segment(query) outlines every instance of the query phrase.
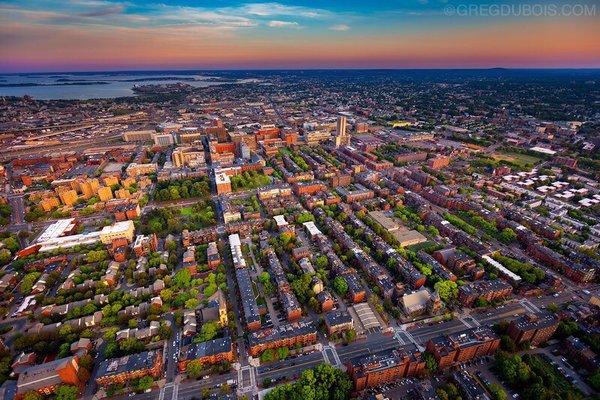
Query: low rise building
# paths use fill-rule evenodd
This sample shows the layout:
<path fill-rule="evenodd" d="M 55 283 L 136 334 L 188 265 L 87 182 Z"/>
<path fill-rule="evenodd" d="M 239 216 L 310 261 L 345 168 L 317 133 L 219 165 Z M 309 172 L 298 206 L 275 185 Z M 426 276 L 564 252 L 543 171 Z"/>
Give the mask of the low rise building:
<path fill-rule="evenodd" d="M 359 356 L 349 361 L 347 365 L 348 372 L 354 384 L 354 390 L 359 391 L 390 382 L 400 378 L 417 376 L 423 373 L 425 369 L 425 362 L 421 353 L 414 344 L 410 344 L 394 349 L 383 350 L 372 354 Z"/>
<path fill-rule="evenodd" d="M 278 326 L 251 333 L 248 338 L 249 348 L 248 353 L 255 357 L 260 355 L 264 351 L 268 349 L 275 349 L 283 347 L 292 348 L 297 345 L 304 346 L 316 343 L 317 339 L 317 329 L 315 323 L 311 321 L 306 322 L 302 321 Z"/>
<path fill-rule="evenodd" d="M 187 364 L 193 360 L 197 360 L 204 365 L 212 365 L 223 361 L 232 362 L 234 361 L 234 348 L 230 337 L 224 337 L 200 343 L 193 343 L 183 349 L 182 349 L 178 364 L 179 370 L 181 371 L 185 371 Z"/>
<path fill-rule="evenodd" d="M 105 226 L 100 232 L 100 241 L 104 244 L 110 244 L 113 240 L 121 238 L 125 238 L 129 242 L 133 242 L 135 227 L 133 221 L 129 220 L 118 222 L 110 226 Z"/>
<path fill-rule="evenodd" d="M 440 368 L 445 368 L 453 365 L 457 363 L 462 363 L 473 359 L 480 356 L 491 355 L 496 351 L 500 343 L 500 337 L 489 328 L 485 327 L 476 327 L 452 334 L 440 336 L 429 340 L 426 347 L 427 352 L 434 356 Z"/>
<path fill-rule="evenodd" d="M 517 343 L 529 342 L 532 345 L 537 346 L 544 343 L 551 338 L 558 327 L 559 320 L 554 314 L 547 312 L 542 312 L 544 313 L 522 315 L 510 323 L 508 331 L 509 336 Z"/>
<path fill-rule="evenodd" d="M 572 336 L 569 336 L 565 341 L 565 349 L 568 355 L 579 362 L 586 369 L 591 372 L 597 371 L 600 367 L 600 357 L 597 356 L 591 348 L 580 339 Z"/>
<path fill-rule="evenodd" d="M 215 174 L 214 181 L 216 193 L 219 195 L 222 194 L 228 193 L 232 192 L 231 181 L 229 177 L 226 173 L 222 172 Z"/>
<path fill-rule="evenodd" d="M 121 384 L 134 379 L 138 379 L 145 376 L 150 376 L 157 379 L 161 374 L 163 365 L 163 360 L 161 351 L 157 350 L 151 350 L 118 358 L 105 360 L 99 364 L 95 379 L 98 385 L 103 386 L 107 386 L 113 384 Z"/>
<path fill-rule="evenodd" d="M 459 288 L 459 293 L 458 298 L 461 303 L 466 306 L 470 306 L 478 299 L 489 301 L 509 297 L 513 290 L 513 287 L 509 284 L 499 279 L 489 281 L 478 281 L 464 285 Z"/>
<path fill-rule="evenodd" d="M 25 394 L 29 392 L 36 392 L 43 395 L 51 395 L 59 385 L 72 385 L 81 388 L 85 382 L 81 381 L 79 373 L 79 357 L 73 356 L 41 364 L 30 367 L 20 374 L 17 383 L 17 388 L 16 399 L 22 399 Z"/>
<path fill-rule="evenodd" d="M 335 334 L 341 332 L 349 330 L 354 329 L 354 324 L 352 316 L 346 311 L 336 310 L 327 312 L 324 316 L 325 325 L 327 329 L 329 335 Z"/>

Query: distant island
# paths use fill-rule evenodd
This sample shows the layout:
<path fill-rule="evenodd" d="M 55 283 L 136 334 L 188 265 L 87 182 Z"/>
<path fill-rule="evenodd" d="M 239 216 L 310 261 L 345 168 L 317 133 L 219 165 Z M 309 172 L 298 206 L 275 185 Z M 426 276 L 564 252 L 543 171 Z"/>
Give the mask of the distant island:
<path fill-rule="evenodd" d="M 4 88 L 15 87 L 33 87 L 56 86 L 80 86 L 99 85 L 103 85 L 110 84 L 110 82 L 102 81 L 72 81 L 74 82 L 52 83 L 47 84 L 37 83 L 10 83 L 0 84 L 0 87 Z"/>
<path fill-rule="evenodd" d="M 198 79 L 191 77 L 149 77 L 147 78 L 138 78 L 122 80 L 119 80 L 119 82 L 134 82 L 155 81 L 194 81 L 198 80 Z"/>

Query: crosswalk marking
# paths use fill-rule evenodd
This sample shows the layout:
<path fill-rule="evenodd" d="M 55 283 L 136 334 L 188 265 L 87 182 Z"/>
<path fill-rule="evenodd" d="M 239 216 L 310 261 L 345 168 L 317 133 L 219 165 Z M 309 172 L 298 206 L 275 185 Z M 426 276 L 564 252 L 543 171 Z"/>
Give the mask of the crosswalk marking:
<path fill-rule="evenodd" d="M 323 346 L 322 354 L 325 361 L 327 363 L 339 368 L 340 366 L 341 368 L 342 363 L 340 359 L 334 346 L 330 344 L 331 345 L 327 345 Z M 331 353 L 333 357 L 333 363 L 330 359 L 328 353 L 327 355 L 327 350 L 331 351 Z"/>
<path fill-rule="evenodd" d="M 401 337 L 402 334 L 420 350 L 418 351 L 424 351 L 425 349 L 406 329 L 402 327 L 403 328 L 394 328 L 395 333 L 394 337 L 398 340 L 401 345 L 405 345 L 406 343 Z"/>
<path fill-rule="evenodd" d="M 528 299 L 521 299 L 520 302 L 521 305 L 529 312 L 535 313 L 540 312 L 540 309 L 535 305 Z"/>
<path fill-rule="evenodd" d="M 178 396 L 179 384 L 175 384 L 173 387 L 173 389 L 172 400 L 177 400 L 178 398 Z"/>
<path fill-rule="evenodd" d="M 468 328 L 471 328 L 472 327 L 465 319 L 460 316 L 458 316 L 458 320 L 462 323 Z"/>
<path fill-rule="evenodd" d="M 327 354 L 327 347 L 323 347 L 322 354 L 324 360 L 326 364 L 331 364 L 331 363 Z"/>

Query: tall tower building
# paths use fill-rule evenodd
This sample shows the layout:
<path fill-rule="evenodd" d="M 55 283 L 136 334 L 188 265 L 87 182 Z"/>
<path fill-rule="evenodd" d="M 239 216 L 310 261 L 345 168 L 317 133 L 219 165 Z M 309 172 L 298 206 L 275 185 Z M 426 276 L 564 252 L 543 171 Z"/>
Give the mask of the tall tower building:
<path fill-rule="evenodd" d="M 338 116 L 336 128 L 335 145 L 336 147 L 345 146 L 349 145 L 350 141 L 350 137 L 347 134 L 347 121 L 346 116 L 341 115 Z"/>

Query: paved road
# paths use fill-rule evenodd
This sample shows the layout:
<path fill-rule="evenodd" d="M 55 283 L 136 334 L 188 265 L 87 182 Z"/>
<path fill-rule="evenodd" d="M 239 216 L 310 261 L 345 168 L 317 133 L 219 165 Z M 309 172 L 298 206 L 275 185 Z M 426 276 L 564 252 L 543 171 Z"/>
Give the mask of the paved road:
<path fill-rule="evenodd" d="M 511 320 L 522 314 L 531 312 L 533 307 L 540 309 L 552 303 L 561 304 L 571 300 L 574 294 L 569 291 L 565 291 L 556 297 L 552 296 L 545 296 L 538 298 L 530 299 L 526 302 L 515 300 L 497 308 L 465 313 L 458 319 L 420 326 L 415 326 L 408 328 L 408 335 L 401 335 L 405 344 L 412 340 L 423 346 L 428 340 L 439 335 L 456 333 L 470 327 L 481 326 L 491 326 L 503 320 Z M 260 386 L 266 377 L 272 380 L 283 379 L 293 379 L 297 377 L 304 371 L 328 360 L 333 363 L 330 349 L 329 356 L 324 356 L 323 352 L 318 351 L 256 368 L 256 384 Z M 402 344 L 393 336 L 378 332 L 370 334 L 367 338 L 345 346 L 340 346 L 335 349 L 341 364 L 345 364 L 353 358 L 360 356 L 398 347 Z M 228 374 L 213 376 L 206 380 L 184 382 L 174 387 L 170 385 L 165 391 L 163 400 L 189 399 L 200 394 L 201 387 L 211 388 L 217 385 L 224 383 L 229 379 L 237 380 L 238 376 L 236 370 Z M 134 396 L 134 400 L 148 400 L 158 398 L 160 392 L 156 390 L 150 393 Z"/>

